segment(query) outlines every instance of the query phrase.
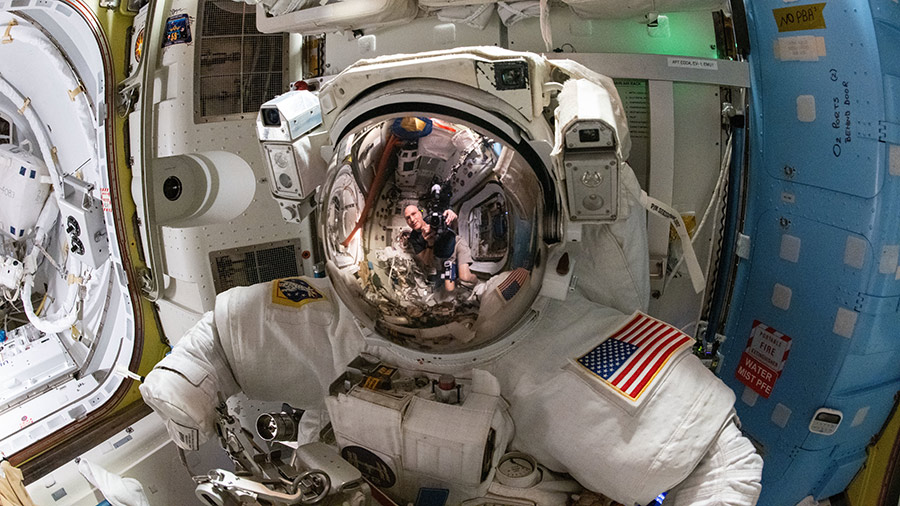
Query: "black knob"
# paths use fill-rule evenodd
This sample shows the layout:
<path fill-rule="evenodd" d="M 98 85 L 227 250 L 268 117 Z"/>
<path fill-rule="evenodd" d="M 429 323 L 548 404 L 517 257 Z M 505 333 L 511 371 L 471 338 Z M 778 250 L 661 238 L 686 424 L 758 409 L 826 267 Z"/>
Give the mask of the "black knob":
<path fill-rule="evenodd" d="M 76 237 L 80 235 L 80 226 L 77 220 L 72 216 L 68 216 L 66 223 L 66 232 L 71 235 Z"/>

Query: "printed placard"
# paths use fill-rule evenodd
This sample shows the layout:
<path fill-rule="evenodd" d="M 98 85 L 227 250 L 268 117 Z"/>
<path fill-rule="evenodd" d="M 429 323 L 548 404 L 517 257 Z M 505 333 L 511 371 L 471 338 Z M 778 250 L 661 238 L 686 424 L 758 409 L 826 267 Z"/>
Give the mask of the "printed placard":
<path fill-rule="evenodd" d="M 768 398 L 771 394 L 773 388 L 780 373 L 774 371 L 767 367 L 745 351 L 742 355 L 736 371 L 736 376 L 741 382 L 764 398 Z"/>
<path fill-rule="evenodd" d="M 105 212 L 112 212 L 112 208 L 111 197 L 109 188 L 101 188 L 100 193 L 101 193 L 102 209 Z"/>
<path fill-rule="evenodd" d="M 768 398 L 783 370 L 791 348 L 791 338 L 759 321 L 755 320 L 746 346 L 735 373 L 737 379 L 764 398 Z"/>
<path fill-rule="evenodd" d="M 200 446 L 199 439 L 199 429 L 194 427 L 189 427 L 172 420 L 167 421 L 167 427 L 169 431 L 170 437 L 177 438 L 176 443 L 182 448 L 194 451 L 198 451 Z"/>
<path fill-rule="evenodd" d="M 704 70 L 711 70 L 713 71 L 718 70 L 718 63 L 714 60 L 709 60 L 692 58 L 678 57 L 668 57 L 668 67 L 685 68 Z"/>
<path fill-rule="evenodd" d="M 791 338 L 783 334 L 755 319 L 746 351 L 773 370 L 779 372 L 782 370 L 790 352 L 791 344 Z"/>
<path fill-rule="evenodd" d="M 778 38 L 773 41 L 773 48 L 775 58 L 781 61 L 797 61 L 814 62 L 826 56 L 827 52 L 824 37 L 808 35 L 798 35 L 796 36 L 787 36 Z"/>
<path fill-rule="evenodd" d="M 773 13 L 779 32 L 799 31 L 826 28 L 823 12 L 826 3 L 811 4 L 794 6 L 774 9 Z"/>

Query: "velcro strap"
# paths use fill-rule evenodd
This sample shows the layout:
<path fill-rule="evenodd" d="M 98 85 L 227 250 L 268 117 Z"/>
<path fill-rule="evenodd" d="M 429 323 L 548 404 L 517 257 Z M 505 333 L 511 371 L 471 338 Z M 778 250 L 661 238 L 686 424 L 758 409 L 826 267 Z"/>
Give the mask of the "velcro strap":
<path fill-rule="evenodd" d="M 649 196 L 646 192 L 642 191 L 640 197 L 640 201 L 643 207 L 655 214 L 668 220 L 675 229 L 680 239 L 685 262 L 687 266 L 690 278 L 695 292 L 699 293 L 704 290 L 706 284 L 705 279 L 694 250 L 691 239 L 683 220 L 677 210 L 665 203 Z"/>

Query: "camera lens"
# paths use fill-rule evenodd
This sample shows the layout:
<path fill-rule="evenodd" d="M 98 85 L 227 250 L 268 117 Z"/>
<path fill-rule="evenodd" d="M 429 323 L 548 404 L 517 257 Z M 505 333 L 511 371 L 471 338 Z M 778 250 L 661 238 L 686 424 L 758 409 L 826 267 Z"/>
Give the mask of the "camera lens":
<path fill-rule="evenodd" d="M 591 128 L 589 129 L 583 129 L 579 130 L 579 141 L 583 143 L 587 143 L 598 142 L 600 139 L 600 133 L 599 129 L 595 128 Z"/>
<path fill-rule="evenodd" d="M 163 186 L 163 193 L 166 198 L 171 201 L 175 201 L 181 196 L 182 192 L 182 183 L 178 177 L 174 176 L 171 176 L 165 180 Z"/>
<path fill-rule="evenodd" d="M 280 126 L 281 123 L 280 116 L 278 109 L 274 108 L 266 108 L 261 110 L 262 118 L 264 126 L 273 127 Z"/>
<path fill-rule="evenodd" d="M 522 86 L 523 80 L 523 76 L 519 69 L 509 69 L 500 74 L 501 82 L 504 86 L 517 87 Z"/>
<path fill-rule="evenodd" d="M 509 61 L 505 62 L 495 62 L 494 69 L 495 86 L 497 90 L 505 90 L 526 89 L 528 85 L 528 68 L 527 63 L 520 61 Z"/>

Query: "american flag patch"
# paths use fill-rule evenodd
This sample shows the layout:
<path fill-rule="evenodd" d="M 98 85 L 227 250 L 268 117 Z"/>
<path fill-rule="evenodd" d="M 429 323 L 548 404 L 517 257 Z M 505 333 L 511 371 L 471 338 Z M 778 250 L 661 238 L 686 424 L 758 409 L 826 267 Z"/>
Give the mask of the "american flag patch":
<path fill-rule="evenodd" d="M 520 267 L 510 272 L 504 280 L 503 282 L 498 285 L 497 289 L 505 301 L 510 301 L 517 293 L 520 289 L 525 284 L 529 277 L 530 273 L 527 269 Z"/>
<path fill-rule="evenodd" d="M 594 349 L 578 358 L 576 362 L 593 376 L 601 380 L 630 401 L 637 401 L 668 361 L 679 351 L 691 345 L 695 340 L 672 326 L 638 312 L 627 323 Z"/>

